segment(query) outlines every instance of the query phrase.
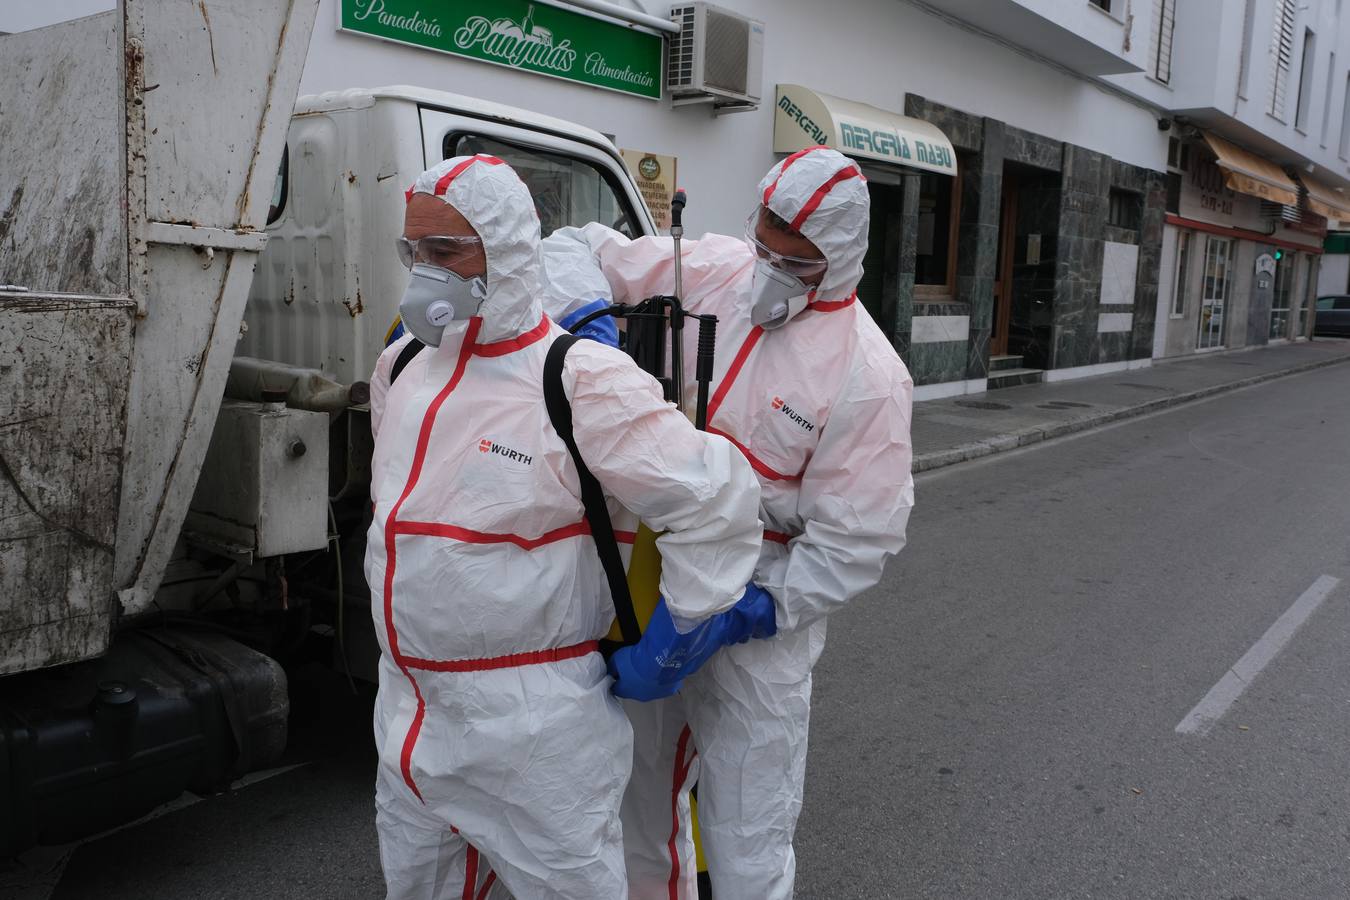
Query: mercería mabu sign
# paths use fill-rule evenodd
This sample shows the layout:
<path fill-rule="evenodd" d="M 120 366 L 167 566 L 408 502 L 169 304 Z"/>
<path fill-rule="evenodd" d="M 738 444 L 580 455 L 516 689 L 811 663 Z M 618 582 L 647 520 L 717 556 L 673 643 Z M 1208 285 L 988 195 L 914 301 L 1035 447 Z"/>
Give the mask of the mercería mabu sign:
<path fill-rule="evenodd" d="M 929 123 L 857 102 L 810 90 L 800 85 L 778 84 L 774 128 L 774 151 L 786 154 L 816 144 L 833 147 L 850 156 L 863 159 L 875 160 L 946 175 L 956 175 L 957 164 L 951 143 L 937 128 Z"/>
<path fill-rule="evenodd" d="M 550 5 L 517 0 L 340 0 L 340 29 L 380 38 L 654 99 L 661 96 L 663 40 L 660 36 Z"/>

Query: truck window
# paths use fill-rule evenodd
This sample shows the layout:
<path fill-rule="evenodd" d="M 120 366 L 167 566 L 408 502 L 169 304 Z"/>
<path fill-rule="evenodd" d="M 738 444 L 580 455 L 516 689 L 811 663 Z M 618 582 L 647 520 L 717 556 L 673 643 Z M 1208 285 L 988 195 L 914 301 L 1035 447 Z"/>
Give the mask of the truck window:
<path fill-rule="evenodd" d="M 642 235 L 636 220 L 622 193 L 612 181 L 613 176 L 590 162 L 541 149 L 462 132 L 445 135 L 442 149 L 445 158 L 483 153 L 498 157 L 510 165 L 522 179 L 533 197 L 540 220 L 542 236 L 548 236 L 561 226 L 580 226 L 596 220 L 630 237 Z"/>

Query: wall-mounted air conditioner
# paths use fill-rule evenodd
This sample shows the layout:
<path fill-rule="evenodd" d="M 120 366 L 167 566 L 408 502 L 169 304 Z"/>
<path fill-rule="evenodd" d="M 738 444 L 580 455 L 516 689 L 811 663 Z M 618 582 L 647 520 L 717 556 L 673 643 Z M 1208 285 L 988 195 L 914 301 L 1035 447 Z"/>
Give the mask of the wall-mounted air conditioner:
<path fill-rule="evenodd" d="M 716 112 L 733 112 L 757 109 L 762 93 L 763 23 L 704 2 L 693 2 L 672 7 L 670 17 L 681 29 L 668 40 L 667 87 L 676 106 L 710 102 Z"/>

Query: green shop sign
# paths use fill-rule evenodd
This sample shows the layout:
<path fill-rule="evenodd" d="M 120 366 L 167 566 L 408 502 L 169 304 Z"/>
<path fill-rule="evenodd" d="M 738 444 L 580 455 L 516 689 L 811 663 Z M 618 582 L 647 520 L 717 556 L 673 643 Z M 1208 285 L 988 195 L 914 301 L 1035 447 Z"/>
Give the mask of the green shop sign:
<path fill-rule="evenodd" d="M 506 0 L 341 0 L 340 29 L 527 71 L 655 99 L 661 96 L 663 37 L 543 3 Z"/>

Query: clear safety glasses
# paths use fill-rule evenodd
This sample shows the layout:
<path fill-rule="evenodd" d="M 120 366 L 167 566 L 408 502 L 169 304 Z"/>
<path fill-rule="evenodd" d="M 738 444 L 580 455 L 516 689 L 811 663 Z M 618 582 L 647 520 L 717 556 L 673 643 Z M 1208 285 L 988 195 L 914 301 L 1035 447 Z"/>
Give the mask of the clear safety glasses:
<path fill-rule="evenodd" d="M 779 253 L 760 241 L 756 235 L 756 228 L 762 208 L 757 208 L 747 219 L 745 227 L 745 239 L 758 258 L 767 262 L 775 268 L 788 274 L 800 278 L 805 278 L 822 273 L 827 269 L 828 261 L 822 258 L 805 258 L 790 256 Z"/>
<path fill-rule="evenodd" d="M 417 261 L 445 269 L 449 269 L 472 258 L 481 250 L 482 244 L 481 238 L 474 236 L 427 236 L 422 238 L 413 240 L 402 237 L 396 238 L 396 245 L 399 257 L 405 267 L 411 269 Z"/>

